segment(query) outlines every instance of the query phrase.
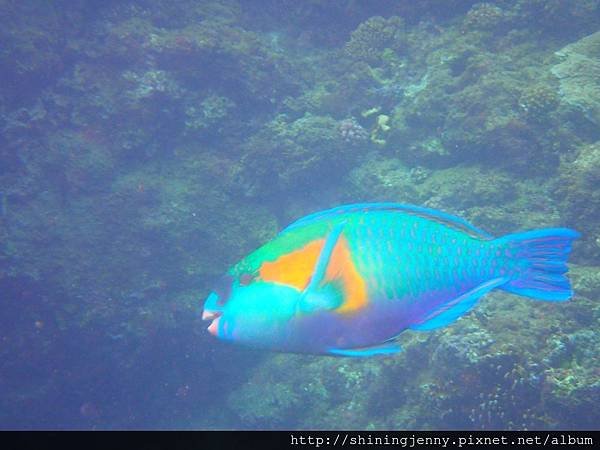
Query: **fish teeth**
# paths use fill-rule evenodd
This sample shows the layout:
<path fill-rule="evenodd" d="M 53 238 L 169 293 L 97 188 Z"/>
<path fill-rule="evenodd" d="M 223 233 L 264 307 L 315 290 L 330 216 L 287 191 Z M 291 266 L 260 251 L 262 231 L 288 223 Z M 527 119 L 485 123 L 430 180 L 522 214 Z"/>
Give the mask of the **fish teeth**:
<path fill-rule="evenodd" d="M 202 320 L 212 320 L 218 318 L 222 313 L 218 311 L 212 311 L 204 309 L 202 316 Z"/>
<path fill-rule="evenodd" d="M 211 323 L 207 329 L 212 335 L 217 336 L 218 334 L 218 326 L 220 318 L 220 316 L 217 316 Z"/>

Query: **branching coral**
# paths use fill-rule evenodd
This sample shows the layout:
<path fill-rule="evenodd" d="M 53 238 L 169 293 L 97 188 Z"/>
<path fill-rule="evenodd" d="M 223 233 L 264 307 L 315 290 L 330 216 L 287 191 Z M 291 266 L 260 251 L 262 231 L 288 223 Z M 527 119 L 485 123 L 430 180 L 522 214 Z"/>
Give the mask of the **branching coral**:
<path fill-rule="evenodd" d="M 374 16 L 360 24 L 358 28 L 352 32 L 350 40 L 346 44 L 344 49 L 347 55 L 356 60 L 371 62 L 375 62 L 382 57 L 384 51 L 388 48 L 394 50 L 400 49 L 405 39 L 403 19 L 397 16 L 393 16 L 387 19 L 379 16 Z"/>

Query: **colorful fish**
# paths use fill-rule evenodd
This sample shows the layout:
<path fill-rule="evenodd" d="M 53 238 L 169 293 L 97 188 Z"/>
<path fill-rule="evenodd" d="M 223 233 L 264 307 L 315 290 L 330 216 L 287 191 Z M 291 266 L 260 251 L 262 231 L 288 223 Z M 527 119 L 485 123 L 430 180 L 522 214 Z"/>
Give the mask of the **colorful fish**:
<path fill-rule="evenodd" d="M 552 228 L 507 235 L 496 239 L 459 218 L 442 212 L 415 206 L 390 203 L 374 203 L 343 206 L 310 215 L 291 224 L 274 239 L 247 256 L 231 268 L 205 301 L 203 319 L 210 320 L 209 332 L 222 339 L 280 351 L 351 356 L 365 356 L 395 353 L 401 349 L 394 340 L 403 330 L 431 330 L 449 324 L 473 308 L 482 296 L 496 288 L 540 300 L 563 301 L 573 296 L 569 282 L 564 275 L 568 269 L 566 264 L 572 241 L 580 236 L 576 231 L 565 228 Z"/>

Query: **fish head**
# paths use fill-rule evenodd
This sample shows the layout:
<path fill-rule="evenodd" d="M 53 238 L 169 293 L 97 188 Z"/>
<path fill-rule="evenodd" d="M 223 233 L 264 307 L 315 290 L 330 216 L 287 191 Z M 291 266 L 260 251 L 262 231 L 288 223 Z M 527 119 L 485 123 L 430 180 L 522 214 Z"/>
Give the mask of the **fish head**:
<path fill-rule="evenodd" d="M 220 281 L 205 300 L 202 319 L 211 321 L 207 331 L 221 339 L 258 347 L 279 349 L 285 348 L 290 331 L 289 322 L 294 318 L 301 292 L 291 286 L 262 280 L 246 274 L 239 276 L 227 274 Z"/>

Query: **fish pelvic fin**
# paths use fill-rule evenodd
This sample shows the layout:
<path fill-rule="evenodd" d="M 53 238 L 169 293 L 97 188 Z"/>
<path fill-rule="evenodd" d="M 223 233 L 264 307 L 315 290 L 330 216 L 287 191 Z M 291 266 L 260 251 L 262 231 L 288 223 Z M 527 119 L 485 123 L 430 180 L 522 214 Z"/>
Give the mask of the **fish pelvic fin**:
<path fill-rule="evenodd" d="M 573 293 L 569 280 L 564 274 L 568 271 L 567 261 L 572 245 L 572 241 L 580 236 L 579 232 L 566 228 L 549 228 L 507 235 L 499 239 L 509 250 L 514 258 L 518 260 L 516 271 L 508 282 L 501 286 L 502 290 L 544 301 L 565 301 L 572 297 Z"/>

